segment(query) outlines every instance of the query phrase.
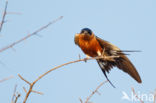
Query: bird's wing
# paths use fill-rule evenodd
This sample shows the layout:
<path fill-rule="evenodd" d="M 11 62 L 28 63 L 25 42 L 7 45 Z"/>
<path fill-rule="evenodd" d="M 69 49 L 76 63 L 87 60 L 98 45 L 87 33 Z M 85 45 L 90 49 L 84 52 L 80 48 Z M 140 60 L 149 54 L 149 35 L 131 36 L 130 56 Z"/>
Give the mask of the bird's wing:
<path fill-rule="evenodd" d="M 102 38 L 96 37 L 96 38 L 100 45 L 105 51 L 106 53 L 107 51 L 108 56 L 119 56 L 119 58 L 115 58 L 115 61 L 107 61 L 100 59 L 102 60 L 97 60 L 98 63 L 105 75 L 105 71 L 109 72 L 110 69 L 115 66 L 127 73 L 132 77 L 138 82 L 140 83 L 142 82 L 140 77 L 136 69 L 129 59 L 124 54 L 119 48 L 110 43 L 106 41 L 101 39 Z M 121 52 L 118 52 L 119 51 Z"/>

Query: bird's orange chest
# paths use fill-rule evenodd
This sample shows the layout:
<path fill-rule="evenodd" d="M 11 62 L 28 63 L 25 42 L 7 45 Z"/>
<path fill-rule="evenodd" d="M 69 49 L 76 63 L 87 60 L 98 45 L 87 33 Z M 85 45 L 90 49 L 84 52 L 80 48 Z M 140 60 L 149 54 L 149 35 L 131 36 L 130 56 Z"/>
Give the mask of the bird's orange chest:
<path fill-rule="evenodd" d="M 89 56 L 94 57 L 98 56 L 97 52 L 99 51 L 100 53 L 102 50 L 102 49 L 95 37 L 91 38 L 93 39 L 86 40 L 82 38 L 84 37 L 80 37 L 79 40 L 79 45 L 83 52 Z"/>

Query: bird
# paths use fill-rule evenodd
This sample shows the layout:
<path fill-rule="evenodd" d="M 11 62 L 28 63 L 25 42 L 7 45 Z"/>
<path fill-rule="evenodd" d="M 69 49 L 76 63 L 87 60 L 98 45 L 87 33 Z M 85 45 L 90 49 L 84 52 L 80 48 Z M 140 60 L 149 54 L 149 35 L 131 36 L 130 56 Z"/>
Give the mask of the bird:
<path fill-rule="evenodd" d="M 132 63 L 128 58 L 126 53 L 124 52 L 134 52 L 136 51 L 122 50 L 121 50 L 116 46 L 107 41 L 100 38 L 93 33 L 91 29 L 87 28 L 83 28 L 80 32 L 75 35 L 74 40 L 75 44 L 78 45 L 87 57 L 99 57 L 97 56 L 109 57 L 114 56 L 114 58 L 110 59 L 101 58 L 97 59 L 96 60 L 104 75 L 109 83 L 115 88 L 115 87 L 112 83 L 108 78 L 106 73 L 109 73 L 112 68 L 115 67 L 116 67 L 123 71 L 127 73 L 135 80 L 139 83 L 142 83 L 142 81 L 140 76 L 134 65 Z"/>

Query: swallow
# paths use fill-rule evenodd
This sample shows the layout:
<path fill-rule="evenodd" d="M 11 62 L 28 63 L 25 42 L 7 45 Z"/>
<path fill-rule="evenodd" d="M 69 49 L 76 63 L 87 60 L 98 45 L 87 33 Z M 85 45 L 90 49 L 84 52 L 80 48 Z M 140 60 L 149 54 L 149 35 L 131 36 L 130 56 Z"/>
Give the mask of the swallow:
<path fill-rule="evenodd" d="M 74 40 L 75 44 L 79 46 L 81 49 L 87 56 L 88 57 L 107 56 L 105 57 L 111 56 L 115 56 L 115 57 L 109 60 L 103 58 L 97 59 L 96 60 L 104 75 L 109 83 L 115 88 L 115 87 L 108 78 L 106 72 L 109 73 L 112 68 L 115 67 L 116 67 L 123 71 L 127 73 L 134 79 L 139 83 L 142 83 L 142 81 L 135 67 L 132 63 L 128 58 L 125 53 L 126 52 L 134 52 L 136 51 L 121 50 L 116 46 L 107 41 L 104 40 L 94 35 L 94 34 L 91 29 L 87 28 L 83 28 L 80 33 L 76 34 L 74 38 Z"/>

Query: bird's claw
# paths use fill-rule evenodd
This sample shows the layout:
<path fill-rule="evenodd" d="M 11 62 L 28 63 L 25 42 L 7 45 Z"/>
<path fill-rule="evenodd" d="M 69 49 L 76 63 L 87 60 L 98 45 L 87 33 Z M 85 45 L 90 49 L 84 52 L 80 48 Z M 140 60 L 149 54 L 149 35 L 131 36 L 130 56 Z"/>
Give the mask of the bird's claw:
<path fill-rule="evenodd" d="M 89 58 L 84 58 L 84 62 L 86 63 L 88 59 Z"/>

